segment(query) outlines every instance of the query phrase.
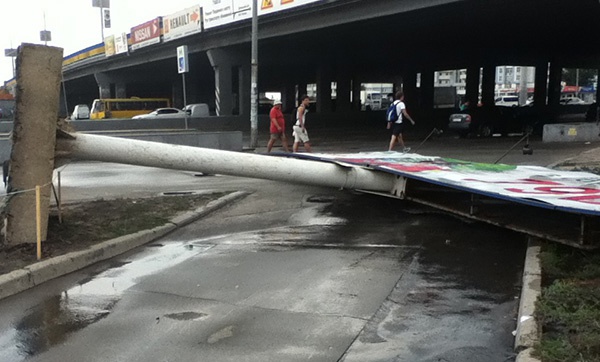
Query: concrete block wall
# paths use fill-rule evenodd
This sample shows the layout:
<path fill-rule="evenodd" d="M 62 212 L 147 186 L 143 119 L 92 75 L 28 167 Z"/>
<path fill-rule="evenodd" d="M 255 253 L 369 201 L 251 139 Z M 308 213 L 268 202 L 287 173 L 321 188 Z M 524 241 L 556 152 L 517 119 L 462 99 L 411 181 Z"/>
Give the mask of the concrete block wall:
<path fill-rule="evenodd" d="M 543 130 L 543 142 L 589 142 L 600 141 L 600 125 L 593 123 L 562 123 L 558 124 L 545 124 Z"/>

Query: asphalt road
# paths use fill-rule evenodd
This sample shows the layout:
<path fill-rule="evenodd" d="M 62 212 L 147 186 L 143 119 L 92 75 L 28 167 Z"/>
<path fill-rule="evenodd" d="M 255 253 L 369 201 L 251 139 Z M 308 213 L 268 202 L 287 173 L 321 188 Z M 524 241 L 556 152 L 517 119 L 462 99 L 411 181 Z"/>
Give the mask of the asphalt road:
<path fill-rule="evenodd" d="M 109 164 L 84 163 L 71 165 L 61 171 L 62 193 L 65 201 L 88 198 L 150 195 L 170 191 L 248 190 L 252 194 L 237 203 L 128 254 L 66 276 L 0 301 L 0 361 L 435 361 L 511 361 L 520 279 L 526 237 L 487 226 L 467 223 L 439 213 L 396 200 L 337 190 L 223 176 L 198 177 L 191 173 Z"/>

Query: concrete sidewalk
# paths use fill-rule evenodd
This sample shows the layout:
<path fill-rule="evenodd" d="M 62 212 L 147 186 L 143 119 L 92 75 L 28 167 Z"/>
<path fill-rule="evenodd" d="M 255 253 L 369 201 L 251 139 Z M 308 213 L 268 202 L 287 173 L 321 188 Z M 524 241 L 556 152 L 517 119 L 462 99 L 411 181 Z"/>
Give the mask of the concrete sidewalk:
<path fill-rule="evenodd" d="M 44 260 L 6 274 L 0 275 L 0 299 L 13 295 L 50 280 L 124 253 L 128 251 L 162 237 L 176 229 L 201 218 L 247 195 L 247 193 L 239 191 L 231 193 L 209 203 L 201 208 L 176 216 L 165 225 L 109 240 L 80 251 L 73 252 Z"/>

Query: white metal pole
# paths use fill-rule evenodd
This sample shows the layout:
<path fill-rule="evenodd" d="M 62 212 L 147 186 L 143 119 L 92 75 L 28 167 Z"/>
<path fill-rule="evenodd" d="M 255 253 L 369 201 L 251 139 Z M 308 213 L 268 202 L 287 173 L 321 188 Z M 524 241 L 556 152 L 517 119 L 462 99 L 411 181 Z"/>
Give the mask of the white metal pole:
<path fill-rule="evenodd" d="M 104 8 L 100 7 L 100 13 L 101 31 L 101 35 L 102 41 L 100 42 L 104 43 L 104 24 L 103 13 L 103 9 Z"/>
<path fill-rule="evenodd" d="M 390 174 L 358 167 L 348 167 L 331 163 L 219 150 L 160 143 L 88 134 L 76 134 L 71 137 L 57 139 L 57 149 L 73 158 L 172 169 L 206 173 L 265 179 L 346 189 L 358 189 L 376 192 L 390 193 L 395 188 L 397 176 Z"/>
<path fill-rule="evenodd" d="M 254 149 L 257 147 L 258 133 L 258 115 L 257 117 L 258 95 L 257 85 L 258 79 L 258 49 L 257 45 L 258 39 L 258 25 L 257 6 L 258 8 L 257 0 L 253 0 L 252 7 L 252 24 L 251 57 L 251 112 L 250 116 L 251 124 L 250 148 Z"/>
<path fill-rule="evenodd" d="M 184 110 L 187 105 L 186 87 L 185 72 L 182 73 L 183 92 Z M 185 127 L 186 131 L 189 127 L 188 124 L 188 118 L 187 109 L 186 112 L 184 116 L 185 122 Z"/>

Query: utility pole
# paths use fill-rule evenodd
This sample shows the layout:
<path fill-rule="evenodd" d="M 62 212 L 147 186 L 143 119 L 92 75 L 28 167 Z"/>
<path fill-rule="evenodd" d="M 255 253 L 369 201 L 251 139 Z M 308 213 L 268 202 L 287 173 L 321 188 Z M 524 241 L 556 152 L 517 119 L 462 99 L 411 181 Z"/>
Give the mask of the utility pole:
<path fill-rule="evenodd" d="M 251 129 L 250 148 L 256 149 L 257 145 L 257 138 L 258 134 L 257 125 L 257 111 L 258 95 L 257 91 L 258 71 L 258 49 L 257 45 L 258 37 L 258 4 L 257 0 L 253 0 L 252 7 L 252 18 L 251 63 L 251 100 L 250 115 Z"/>
<path fill-rule="evenodd" d="M 96 7 L 99 8 L 100 12 L 100 16 L 101 32 L 102 42 L 104 42 L 104 32 L 105 22 L 104 9 L 109 9 L 110 7 L 110 0 L 92 0 L 92 7 Z M 108 19 L 106 19 L 110 24 L 110 15 L 108 15 Z"/>

